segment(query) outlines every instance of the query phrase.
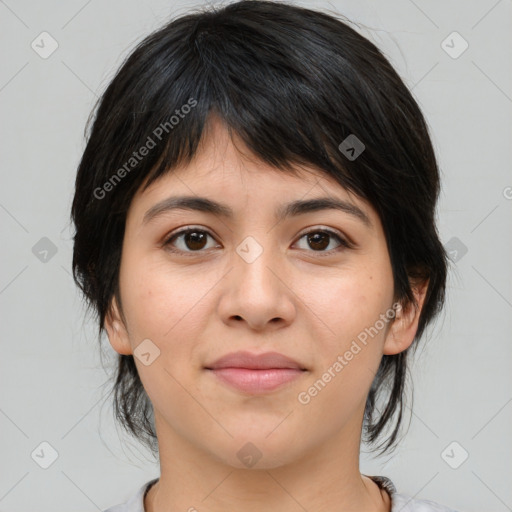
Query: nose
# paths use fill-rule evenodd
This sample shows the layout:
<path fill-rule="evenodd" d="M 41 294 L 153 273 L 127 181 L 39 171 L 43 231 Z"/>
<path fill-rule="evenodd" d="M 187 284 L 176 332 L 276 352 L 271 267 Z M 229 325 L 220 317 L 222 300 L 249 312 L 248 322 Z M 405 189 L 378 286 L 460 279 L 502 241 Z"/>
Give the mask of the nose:
<path fill-rule="evenodd" d="M 224 322 L 228 324 L 244 322 L 252 329 L 257 331 L 278 329 L 290 324 L 294 319 L 296 312 L 296 302 L 297 298 L 292 289 L 290 273 L 286 269 L 284 258 L 280 258 L 276 251 L 264 247 L 252 237 L 248 238 L 238 246 L 236 252 L 233 256 L 233 267 L 223 280 L 222 296 L 219 305 L 219 313 Z"/>

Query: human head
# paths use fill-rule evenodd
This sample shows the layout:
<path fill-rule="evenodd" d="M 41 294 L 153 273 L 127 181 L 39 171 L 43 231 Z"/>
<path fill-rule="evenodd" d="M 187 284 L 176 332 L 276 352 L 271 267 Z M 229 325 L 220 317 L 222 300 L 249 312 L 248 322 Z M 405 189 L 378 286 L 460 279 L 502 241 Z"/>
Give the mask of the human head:
<path fill-rule="evenodd" d="M 261 161 L 287 173 L 295 166 L 314 166 L 352 193 L 368 202 L 379 216 L 388 247 L 394 285 L 394 299 L 400 302 L 403 310 L 415 307 L 414 282 L 428 282 L 412 349 L 443 305 L 447 260 L 435 226 L 435 209 L 440 187 L 438 169 L 426 122 L 414 98 L 382 53 L 347 24 L 327 14 L 283 3 L 259 1 L 240 1 L 221 8 L 212 8 L 175 19 L 142 41 L 123 64 L 99 101 L 89 138 L 78 169 L 72 215 L 76 228 L 74 241 L 73 268 L 75 279 L 98 314 L 99 330 L 103 330 L 115 296 L 122 309 L 119 280 L 127 214 L 134 197 L 178 167 L 192 161 L 205 128 L 212 119 L 219 119 Z M 396 439 L 402 414 L 408 350 L 383 357 L 365 403 L 365 431 L 368 442 L 375 442 L 396 416 L 395 427 L 382 447 L 389 448 Z M 143 387 L 132 355 L 120 354 L 115 386 L 115 412 L 126 428 L 154 448 L 151 405 Z M 364 151 L 352 160 L 338 148 L 341 142 L 354 135 L 364 144 Z M 388 394 L 379 416 L 374 408 L 379 397 Z"/>

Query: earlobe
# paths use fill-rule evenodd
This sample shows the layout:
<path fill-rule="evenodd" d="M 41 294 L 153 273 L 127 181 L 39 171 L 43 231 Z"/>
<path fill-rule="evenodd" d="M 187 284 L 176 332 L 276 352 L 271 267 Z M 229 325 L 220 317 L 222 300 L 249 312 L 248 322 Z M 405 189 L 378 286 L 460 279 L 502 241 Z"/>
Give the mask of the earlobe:
<path fill-rule="evenodd" d="M 111 345 L 114 350 L 120 354 L 129 355 L 133 353 L 125 324 L 120 314 L 116 299 L 114 297 L 111 302 L 109 309 L 105 317 L 105 328 Z"/>
<path fill-rule="evenodd" d="M 388 355 L 393 355 L 407 350 L 411 345 L 414 340 L 417 331 L 420 315 L 423 308 L 424 301 L 428 287 L 428 279 L 419 283 L 414 284 L 413 288 L 413 292 L 417 303 L 417 307 L 411 304 L 397 308 L 395 317 L 390 327 L 385 340 L 383 348 L 383 354 Z"/>

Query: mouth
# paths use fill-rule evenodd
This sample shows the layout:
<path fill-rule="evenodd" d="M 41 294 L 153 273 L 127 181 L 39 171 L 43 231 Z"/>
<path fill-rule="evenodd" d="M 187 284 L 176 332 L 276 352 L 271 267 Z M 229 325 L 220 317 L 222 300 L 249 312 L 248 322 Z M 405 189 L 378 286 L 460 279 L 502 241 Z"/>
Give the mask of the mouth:
<path fill-rule="evenodd" d="M 261 354 L 253 354 L 245 351 L 228 354 L 204 368 L 225 384 L 240 391 L 251 394 L 266 393 L 277 389 L 303 376 L 307 369 L 294 360 L 276 352 L 269 352 Z"/>

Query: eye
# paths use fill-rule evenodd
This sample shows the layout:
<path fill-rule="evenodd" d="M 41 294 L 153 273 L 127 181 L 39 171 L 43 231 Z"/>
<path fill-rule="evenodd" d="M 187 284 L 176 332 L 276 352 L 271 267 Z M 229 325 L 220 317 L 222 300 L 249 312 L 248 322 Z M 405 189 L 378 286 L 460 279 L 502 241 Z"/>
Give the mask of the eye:
<path fill-rule="evenodd" d="M 306 238 L 306 243 L 316 252 L 331 253 L 340 250 L 339 246 L 346 248 L 352 248 L 351 244 L 343 238 L 336 232 L 326 228 L 319 229 L 317 228 L 302 235 L 299 240 Z M 324 250 L 331 245 L 332 238 L 336 239 L 339 244 L 338 248 L 332 248 L 328 250 Z"/>
<path fill-rule="evenodd" d="M 172 252 L 199 252 L 205 248 L 208 237 L 214 238 L 209 232 L 198 228 L 190 227 L 175 233 L 166 240 L 163 245 Z M 179 241 L 178 248 L 174 250 L 173 246 L 175 241 Z"/>
<path fill-rule="evenodd" d="M 208 237 L 213 238 L 213 236 L 207 231 L 199 228 L 189 227 L 171 235 L 162 245 L 170 251 L 178 253 L 187 253 L 202 252 L 203 249 L 208 249 L 207 242 Z M 301 235 L 299 240 L 306 239 L 306 243 L 316 252 L 327 253 L 337 252 L 341 248 L 350 248 L 353 246 L 336 232 L 326 228 L 317 228 Z M 333 248 L 326 250 L 331 244 L 333 238 L 339 243 L 338 248 Z"/>

